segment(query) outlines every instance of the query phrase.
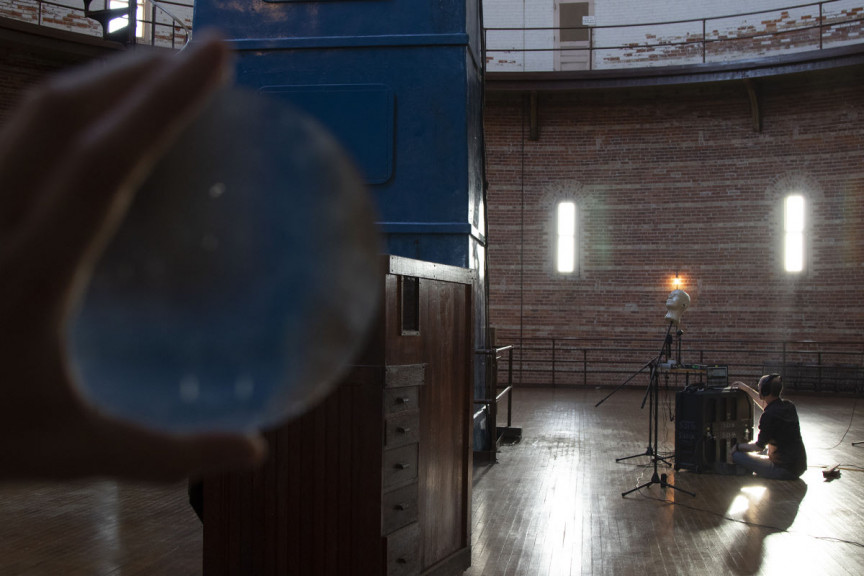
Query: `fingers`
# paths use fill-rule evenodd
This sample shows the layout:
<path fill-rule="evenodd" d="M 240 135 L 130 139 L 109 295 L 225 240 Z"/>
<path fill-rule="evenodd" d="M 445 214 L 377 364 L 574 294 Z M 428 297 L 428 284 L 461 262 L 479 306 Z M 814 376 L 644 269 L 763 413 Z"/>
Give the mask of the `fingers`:
<path fill-rule="evenodd" d="M 247 470 L 263 462 L 267 454 L 267 444 L 261 436 L 220 433 L 179 436 L 149 430 L 131 423 L 101 415 L 74 400 L 39 402 L 19 402 L 16 411 L 0 409 L 4 419 L 16 433 L 0 437 L 0 480 L 58 480 L 87 477 L 108 477 L 159 482 L 171 482 L 186 478 L 201 478 L 224 472 Z"/>
<path fill-rule="evenodd" d="M 124 97 L 167 60 L 167 56 L 148 53 L 114 58 L 100 65 L 94 64 L 62 73 L 26 94 L 21 105 L 11 117 L 0 135 L 0 177 L 6 185 L 0 190 L 0 201 L 4 210 L 0 214 L 7 229 L 23 220 L 38 195 L 28 191 L 40 191 L 56 169 L 58 161 L 74 151 L 81 131 L 116 102 Z"/>
<path fill-rule="evenodd" d="M 261 436 L 218 432 L 189 435 L 177 435 L 153 431 L 125 421 L 100 415 L 85 408 L 85 421 L 80 427 L 89 438 L 79 438 L 79 445 L 90 457 L 75 459 L 82 463 L 81 475 L 100 475 L 149 481 L 170 482 L 185 478 L 198 479 L 225 472 L 247 470 L 262 463 L 267 455 L 267 443 Z"/>
<path fill-rule="evenodd" d="M 23 235 L 24 252 L 28 261 L 41 263 L 29 272 L 50 276 L 31 280 L 56 287 L 58 291 L 67 293 L 76 273 L 91 266 L 101 247 L 124 214 L 131 199 L 134 187 L 180 130 L 201 108 L 209 95 L 224 81 L 231 55 L 224 43 L 212 37 L 206 39 L 183 55 L 164 61 L 150 72 L 127 96 L 109 104 L 104 112 L 78 134 L 60 166 L 53 171 L 40 204 L 35 207 L 30 227 Z M 89 93 L 92 85 L 85 83 L 81 93 Z M 128 80 L 127 74 L 117 72 L 123 80 Z"/>
<path fill-rule="evenodd" d="M 122 443 L 122 453 L 111 459 L 98 458 L 107 465 L 102 473 L 115 477 L 158 482 L 169 482 L 185 478 L 199 479 L 227 472 L 248 470 L 264 461 L 267 454 L 267 445 L 261 436 L 245 436 L 222 434 L 215 434 L 186 437 L 174 437 L 141 431 L 139 436 L 137 432 L 132 437 L 121 435 L 119 439 Z M 96 464 L 93 469 L 98 470 L 100 465 Z"/>
<path fill-rule="evenodd" d="M 98 434 L 78 444 L 78 457 L 68 461 L 69 468 L 65 470 L 55 465 L 52 471 L 61 477 L 102 476 L 157 482 L 171 482 L 186 478 L 199 479 L 222 473 L 247 470 L 263 463 L 267 455 L 267 445 L 262 437 L 219 433 L 184 436 L 177 436 L 155 432 L 117 421 L 110 421 L 107 425 L 97 427 Z M 69 451 L 74 454 L 77 450 L 73 447 Z"/>

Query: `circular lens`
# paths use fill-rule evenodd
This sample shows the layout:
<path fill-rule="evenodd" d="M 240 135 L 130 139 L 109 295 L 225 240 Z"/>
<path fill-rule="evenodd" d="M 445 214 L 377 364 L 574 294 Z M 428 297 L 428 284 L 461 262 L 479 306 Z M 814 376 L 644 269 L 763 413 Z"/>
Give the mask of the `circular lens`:
<path fill-rule="evenodd" d="M 364 336 L 377 311 L 379 240 L 371 202 L 354 167 L 333 139 L 317 124 L 282 101 L 239 89 L 220 92 L 162 159 L 137 194 L 125 220 L 97 264 L 80 307 L 69 328 L 70 357 L 82 391 L 92 404 L 110 414 L 173 433 L 213 430 L 246 431 L 275 425 L 308 409 L 330 391 L 364 343 Z"/>

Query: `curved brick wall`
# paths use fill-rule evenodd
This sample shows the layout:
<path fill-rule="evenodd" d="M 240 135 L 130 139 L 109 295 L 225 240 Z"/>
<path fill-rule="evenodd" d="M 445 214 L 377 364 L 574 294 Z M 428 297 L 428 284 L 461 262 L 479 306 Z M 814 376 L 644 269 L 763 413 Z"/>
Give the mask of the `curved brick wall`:
<path fill-rule="evenodd" d="M 666 295 L 678 270 L 693 301 L 684 321 L 689 337 L 789 340 L 861 341 L 864 330 L 864 101 L 861 97 L 864 70 L 847 71 L 768 79 L 760 82 L 763 131 L 754 132 L 746 89 L 741 83 L 539 95 L 540 140 L 528 141 L 526 100 L 521 95 L 489 94 L 486 115 L 489 190 L 491 317 L 500 344 L 516 343 L 520 337 L 663 337 Z M 808 271 L 793 276 L 782 270 L 782 197 L 793 190 L 805 193 L 810 205 Z M 558 199 L 574 199 L 581 209 L 581 271 L 578 277 L 565 277 L 553 272 L 553 209 Z"/>

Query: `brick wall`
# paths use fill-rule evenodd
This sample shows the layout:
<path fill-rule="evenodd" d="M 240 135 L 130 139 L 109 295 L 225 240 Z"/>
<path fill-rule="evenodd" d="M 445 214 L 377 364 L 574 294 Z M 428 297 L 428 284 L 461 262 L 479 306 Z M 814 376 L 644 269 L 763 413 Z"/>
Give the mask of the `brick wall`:
<path fill-rule="evenodd" d="M 526 102 L 521 95 L 489 94 L 486 113 L 489 196 L 490 317 L 500 345 L 518 343 L 520 338 L 553 337 L 663 339 L 665 302 L 677 271 L 693 301 L 684 319 L 685 338 L 709 339 L 861 341 L 864 334 L 864 129 L 864 72 L 858 70 L 765 80 L 760 85 L 764 131 L 753 131 L 746 89 L 740 83 L 539 95 L 540 140 L 528 141 Z M 810 208 L 808 270 L 791 276 L 782 269 L 782 198 L 792 191 L 805 193 Z M 579 205 L 582 249 L 579 275 L 563 276 L 553 271 L 553 209 L 560 199 L 573 199 Z"/>

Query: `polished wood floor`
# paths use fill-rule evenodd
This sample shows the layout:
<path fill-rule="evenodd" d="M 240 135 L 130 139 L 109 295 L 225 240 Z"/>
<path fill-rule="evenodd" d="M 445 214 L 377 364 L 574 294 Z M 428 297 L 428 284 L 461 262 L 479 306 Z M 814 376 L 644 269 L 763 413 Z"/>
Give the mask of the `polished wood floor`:
<path fill-rule="evenodd" d="M 514 403 L 514 425 L 524 429 L 521 443 L 502 447 L 496 464 L 475 467 L 472 531 L 472 566 L 464 576 L 651 575 L 779 574 L 864 575 L 864 447 L 851 446 L 851 441 L 864 440 L 864 406 L 849 398 L 792 397 L 798 406 L 811 466 L 800 482 L 773 482 L 744 477 L 693 473 L 660 467 L 670 483 L 695 495 L 653 484 L 622 498 L 622 493 L 650 480 L 654 470 L 647 455 L 616 463 L 615 458 L 644 453 L 647 447 L 647 410 L 641 410 L 643 390 L 622 390 L 596 409 L 594 405 L 608 390 L 546 390 L 517 390 Z M 202 528 L 186 501 L 185 485 L 155 486 L 99 481 L 62 484 L 0 485 L 0 576 L 23 575 L 101 576 L 144 575 L 194 576 L 201 574 Z M 673 451 L 674 423 L 669 421 L 671 395 L 661 399 L 660 455 Z M 826 483 L 820 467 L 834 463 L 843 465 L 840 478 Z"/>
<path fill-rule="evenodd" d="M 622 493 L 651 480 L 655 470 L 648 455 L 616 463 L 616 458 L 647 452 L 648 411 L 640 409 L 644 391 L 622 390 L 595 409 L 594 405 L 609 392 L 605 390 L 518 390 L 514 402 L 514 425 L 523 427 L 522 443 L 501 449 L 496 465 L 476 469 L 473 502 L 472 566 L 464 576 L 549 575 L 786 575 L 791 574 L 864 575 L 864 448 L 850 445 L 853 440 L 864 439 L 864 415 L 855 413 L 855 399 L 790 398 L 797 404 L 810 465 L 800 482 L 765 481 L 753 477 L 700 474 L 659 466 L 659 472 L 668 474 L 669 483 L 696 495 L 654 484 L 622 498 Z M 674 450 L 674 394 L 661 395 L 658 452 L 661 456 Z M 841 478 L 828 482 L 823 479 L 821 466 L 842 463 Z"/>

